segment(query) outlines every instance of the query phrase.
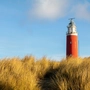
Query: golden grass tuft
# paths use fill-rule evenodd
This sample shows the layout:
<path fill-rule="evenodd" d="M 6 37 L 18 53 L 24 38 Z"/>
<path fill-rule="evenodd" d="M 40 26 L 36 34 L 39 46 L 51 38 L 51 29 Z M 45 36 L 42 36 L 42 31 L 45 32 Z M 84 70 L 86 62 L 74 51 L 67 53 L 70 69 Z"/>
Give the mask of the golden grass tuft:
<path fill-rule="evenodd" d="M 36 59 L 35 57 L 31 56 L 26 56 L 22 59 L 18 58 L 12 58 L 4 59 L 0 60 L 0 90 L 90 90 L 90 58 L 70 58 L 61 60 L 60 62 L 51 60 L 45 57 L 44 57 L 41 59 Z"/>

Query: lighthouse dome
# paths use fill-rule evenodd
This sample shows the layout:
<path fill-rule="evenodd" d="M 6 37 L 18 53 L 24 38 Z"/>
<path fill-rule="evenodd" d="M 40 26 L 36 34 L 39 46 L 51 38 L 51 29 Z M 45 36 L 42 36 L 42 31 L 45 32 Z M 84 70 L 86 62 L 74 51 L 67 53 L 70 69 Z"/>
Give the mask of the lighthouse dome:
<path fill-rule="evenodd" d="M 69 24 L 69 26 L 71 26 L 75 25 L 74 21 L 71 20 Z"/>

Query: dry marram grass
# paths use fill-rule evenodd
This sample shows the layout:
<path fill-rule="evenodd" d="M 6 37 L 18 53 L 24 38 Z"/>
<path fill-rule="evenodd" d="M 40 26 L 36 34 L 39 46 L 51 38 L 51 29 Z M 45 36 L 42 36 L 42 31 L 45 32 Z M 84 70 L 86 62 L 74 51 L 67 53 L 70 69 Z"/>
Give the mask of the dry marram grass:
<path fill-rule="evenodd" d="M 0 60 L 0 90 L 90 90 L 90 58 L 83 58 L 85 59 L 79 58 L 70 58 L 61 60 L 60 62 L 51 60 L 44 57 L 41 59 L 37 60 L 35 57 L 31 56 L 27 56 L 22 59 L 18 58 L 11 58 Z"/>

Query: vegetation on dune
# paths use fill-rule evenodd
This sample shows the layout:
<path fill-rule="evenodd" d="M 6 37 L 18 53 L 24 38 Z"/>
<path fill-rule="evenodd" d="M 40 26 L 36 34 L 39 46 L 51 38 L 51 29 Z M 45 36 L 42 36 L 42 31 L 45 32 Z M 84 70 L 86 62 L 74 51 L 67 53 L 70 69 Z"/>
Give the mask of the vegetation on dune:
<path fill-rule="evenodd" d="M 90 58 L 83 58 L 85 59 L 79 58 L 70 58 L 61 60 L 60 62 L 51 60 L 44 57 L 41 59 L 37 60 L 35 57 L 31 56 L 27 56 L 22 59 L 18 58 L 11 58 L 0 60 L 0 90 L 89 90 L 90 88 Z"/>

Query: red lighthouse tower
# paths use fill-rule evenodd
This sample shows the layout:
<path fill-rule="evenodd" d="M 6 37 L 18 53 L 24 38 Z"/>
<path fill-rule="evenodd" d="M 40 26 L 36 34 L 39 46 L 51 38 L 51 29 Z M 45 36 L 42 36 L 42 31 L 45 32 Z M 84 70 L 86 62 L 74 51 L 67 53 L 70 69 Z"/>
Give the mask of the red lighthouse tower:
<path fill-rule="evenodd" d="M 76 30 L 76 26 L 73 20 L 73 18 L 71 18 L 70 21 L 69 25 L 67 26 L 68 30 L 66 36 L 66 54 L 67 58 L 69 56 L 75 57 L 78 57 L 78 34 Z"/>

